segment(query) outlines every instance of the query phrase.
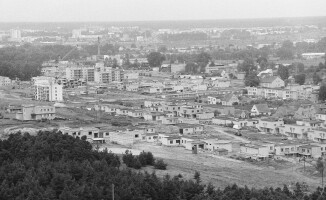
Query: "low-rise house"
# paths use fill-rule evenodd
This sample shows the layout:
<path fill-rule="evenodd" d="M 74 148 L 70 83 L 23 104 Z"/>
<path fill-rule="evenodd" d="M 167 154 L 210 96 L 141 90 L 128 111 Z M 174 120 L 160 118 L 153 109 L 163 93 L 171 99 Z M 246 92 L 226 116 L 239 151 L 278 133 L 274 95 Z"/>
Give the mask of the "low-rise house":
<path fill-rule="evenodd" d="M 186 118 L 196 118 L 196 116 L 198 113 L 202 113 L 203 109 L 202 107 L 188 105 L 186 106 L 181 106 L 179 111 L 177 112 L 178 114 L 178 116 Z"/>
<path fill-rule="evenodd" d="M 263 118 L 265 119 L 259 119 L 257 124 L 256 125 L 257 128 L 261 131 L 263 131 L 267 133 L 271 133 L 276 134 L 280 132 L 280 127 L 285 125 L 283 119 Z"/>
<path fill-rule="evenodd" d="M 131 109 L 125 108 L 116 108 L 116 114 L 119 115 L 123 115 L 127 116 L 129 112 Z"/>
<path fill-rule="evenodd" d="M 236 109 L 234 113 L 234 117 L 236 118 L 245 119 L 249 118 L 250 114 L 250 112 L 246 110 L 242 110 Z"/>
<path fill-rule="evenodd" d="M 162 102 L 160 101 L 144 101 L 144 107 L 151 107 L 158 106 L 162 105 Z"/>
<path fill-rule="evenodd" d="M 239 100 L 237 96 L 234 94 L 227 94 L 227 96 L 226 94 L 222 100 L 221 99 L 222 105 L 227 106 L 231 106 L 235 104 L 239 104 Z"/>
<path fill-rule="evenodd" d="M 109 142 L 109 133 L 100 131 L 98 128 L 92 127 L 84 127 L 76 128 L 62 127 L 57 130 L 59 131 L 63 134 L 67 134 L 72 136 L 76 138 L 86 137 L 86 140 L 90 142 L 94 142 L 103 143 Z"/>
<path fill-rule="evenodd" d="M 317 106 L 310 104 L 302 104 L 295 113 L 294 116 L 294 118 L 298 119 L 302 119 L 315 120 L 316 115 L 319 111 L 319 108 Z"/>
<path fill-rule="evenodd" d="M 278 76 L 269 76 L 264 78 L 260 81 L 260 85 L 263 87 L 270 88 L 276 88 L 285 87 L 285 82 Z"/>
<path fill-rule="evenodd" d="M 199 124 L 178 124 L 177 126 L 179 129 L 179 133 L 183 135 L 187 135 L 192 134 L 200 133 L 204 131 L 204 126 Z"/>
<path fill-rule="evenodd" d="M 267 115 L 270 115 L 271 113 L 270 109 L 269 109 L 267 104 L 257 104 L 253 105 L 253 106 L 251 110 L 251 116 Z"/>
<path fill-rule="evenodd" d="M 240 146 L 240 153 L 241 153 L 254 158 L 261 158 L 263 159 L 269 157 L 269 148 L 266 146 L 250 144 L 245 144 Z"/>
<path fill-rule="evenodd" d="M 319 120 L 326 121 L 326 113 L 324 112 L 317 112 L 315 115 L 316 120 Z"/>
<path fill-rule="evenodd" d="M 123 145 L 131 145 L 142 140 L 142 136 L 144 133 L 144 131 L 142 130 L 132 130 L 126 129 L 128 130 L 116 130 L 108 131 L 109 135 L 109 141 L 112 142 Z"/>
<path fill-rule="evenodd" d="M 6 108 L 6 112 L 9 113 L 15 113 L 23 111 L 22 110 L 22 106 L 10 105 L 7 107 Z"/>
<path fill-rule="evenodd" d="M 208 96 L 207 99 L 208 104 L 216 104 L 221 103 L 222 98 L 223 100 L 223 95 L 218 95 L 220 96 Z"/>
<path fill-rule="evenodd" d="M 212 112 L 202 112 L 204 113 L 200 113 L 196 114 L 196 119 L 202 120 L 203 119 L 210 119 L 214 118 L 214 113 Z"/>
<path fill-rule="evenodd" d="M 236 126 L 239 130 L 240 129 L 244 127 L 253 127 L 257 124 L 257 120 L 241 119 L 243 120 L 239 119 L 234 119 L 236 120 L 232 120 L 232 122 L 234 129 Z"/>
<path fill-rule="evenodd" d="M 179 118 L 177 117 L 164 117 L 162 121 L 162 124 L 169 125 L 174 125 L 179 123 Z"/>
<path fill-rule="evenodd" d="M 321 157 L 322 153 L 321 155 L 321 147 L 316 145 L 310 145 L 312 144 L 308 145 L 299 146 L 298 150 L 298 154 L 301 156 L 306 157 L 317 158 Z"/>
<path fill-rule="evenodd" d="M 142 140 L 148 142 L 153 143 L 158 141 L 158 134 L 156 133 L 146 133 L 142 135 Z"/>
<path fill-rule="evenodd" d="M 307 132 L 311 130 L 311 127 L 307 126 L 300 125 L 296 124 L 284 124 L 284 125 L 279 127 L 280 133 L 296 139 L 305 139 L 307 136 Z"/>
<path fill-rule="evenodd" d="M 189 150 L 200 149 L 204 149 L 204 144 L 206 143 L 197 139 L 182 137 L 181 138 L 181 145 L 185 147 L 185 149 Z"/>
<path fill-rule="evenodd" d="M 139 118 L 143 116 L 143 110 L 129 110 L 127 115 L 131 117 L 133 117 L 137 118 L 138 117 Z"/>
<path fill-rule="evenodd" d="M 169 136 L 165 137 L 162 137 L 160 141 L 161 141 L 162 145 L 167 146 L 177 146 L 181 145 L 181 137 L 177 136 Z"/>
<path fill-rule="evenodd" d="M 233 119 L 225 117 L 216 117 L 212 119 L 212 123 L 218 125 L 222 125 L 226 126 L 227 125 L 231 125 L 233 120 Z"/>
<path fill-rule="evenodd" d="M 52 120 L 56 117 L 55 114 L 56 113 L 55 108 L 54 106 L 44 106 L 26 105 L 22 105 L 22 111 L 16 113 L 16 119 L 19 120 L 23 121 L 34 120 L 41 120 L 45 119 L 48 120 Z"/>
<path fill-rule="evenodd" d="M 326 129 L 324 128 L 322 128 L 318 127 L 320 128 L 315 128 L 310 130 L 310 131 L 307 132 L 307 137 L 308 139 L 313 141 L 322 143 L 326 143 Z"/>
<path fill-rule="evenodd" d="M 138 92 L 140 90 L 139 85 L 135 84 L 128 84 L 130 85 L 126 85 L 125 88 L 126 91 L 134 92 Z"/>
<path fill-rule="evenodd" d="M 275 155 L 278 156 L 297 156 L 298 154 L 299 146 L 302 144 L 296 143 L 292 143 L 288 144 L 279 144 L 275 145 Z"/>
<path fill-rule="evenodd" d="M 322 121 L 310 120 L 298 120 L 295 122 L 299 125 L 308 126 L 312 128 L 321 128 L 323 127 L 323 123 Z"/>
<path fill-rule="evenodd" d="M 163 122 L 161 121 L 165 118 L 164 113 L 158 112 L 151 112 L 149 113 L 143 113 L 143 116 L 145 120 L 150 121 L 156 121 Z"/>
<path fill-rule="evenodd" d="M 219 149 L 225 149 L 229 152 L 232 152 L 233 150 L 233 146 L 231 141 L 225 140 L 207 139 L 209 140 L 204 140 L 205 144 L 205 149 L 212 151 L 215 151 Z"/>

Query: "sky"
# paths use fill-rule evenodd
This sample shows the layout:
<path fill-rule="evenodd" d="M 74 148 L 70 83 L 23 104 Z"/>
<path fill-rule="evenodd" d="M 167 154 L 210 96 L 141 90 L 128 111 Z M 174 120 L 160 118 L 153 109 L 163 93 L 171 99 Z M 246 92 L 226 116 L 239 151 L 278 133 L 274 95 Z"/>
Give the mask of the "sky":
<path fill-rule="evenodd" d="M 317 16 L 326 16 L 326 0 L 0 0 L 0 22 L 92 22 L 99 21 L 103 22 L 118 21 L 146 21 L 169 20 L 192 20 L 215 19 L 273 18 L 274 17 L 294 17 Z"/>

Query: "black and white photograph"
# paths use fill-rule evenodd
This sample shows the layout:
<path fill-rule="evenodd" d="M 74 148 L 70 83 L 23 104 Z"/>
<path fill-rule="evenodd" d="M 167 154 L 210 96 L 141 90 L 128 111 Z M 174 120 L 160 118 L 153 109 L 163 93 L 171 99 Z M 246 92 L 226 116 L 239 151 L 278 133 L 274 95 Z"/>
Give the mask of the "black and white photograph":
<path fill-rule="evenodd" d="M 326 200 L 326 0 L 0 0 L 0 200 Z"/>

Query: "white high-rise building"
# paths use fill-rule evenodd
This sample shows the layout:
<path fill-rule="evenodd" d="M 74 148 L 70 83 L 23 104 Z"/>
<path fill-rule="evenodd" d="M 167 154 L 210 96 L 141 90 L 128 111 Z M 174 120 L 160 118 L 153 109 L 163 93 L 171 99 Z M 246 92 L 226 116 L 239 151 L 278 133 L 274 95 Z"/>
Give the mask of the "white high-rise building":
<path fill-rule="evenodd" d="M 73 30 L 72 31 L 72 38 L 80 38 L 82 35 L 82 30 L 80 29 L 75 29 Z"/>
<path fill-rule="evenodd" d="M 11 29 L 10 32 L 10 39 L 12 40 L 16 40 L 21 39 L 21 31 L 17 29 Z"/>
<path fill-rule="evenodd" d="M 38 77 L 33 77 L 32 80 L 34 87 L 34 98 L 35 100 L 46 101 L 63 101 L 63 92 L 62 85 L 60 85 L 55 82 L 55 78 L 51 77 L 48 77 L 40 76 Z"/>

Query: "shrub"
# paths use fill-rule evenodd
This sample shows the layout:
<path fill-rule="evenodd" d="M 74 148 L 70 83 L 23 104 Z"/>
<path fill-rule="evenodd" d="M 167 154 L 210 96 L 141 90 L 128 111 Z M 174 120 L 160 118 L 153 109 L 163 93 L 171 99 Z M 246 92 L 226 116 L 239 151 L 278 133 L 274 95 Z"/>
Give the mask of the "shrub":
<path fill-rule="evenodd" d="M 167 164 L 165 163 L 164 162 L 162 159 L 158 159 L 155 163 L 154 165 L 155 169 L 166 170 Z"/>

